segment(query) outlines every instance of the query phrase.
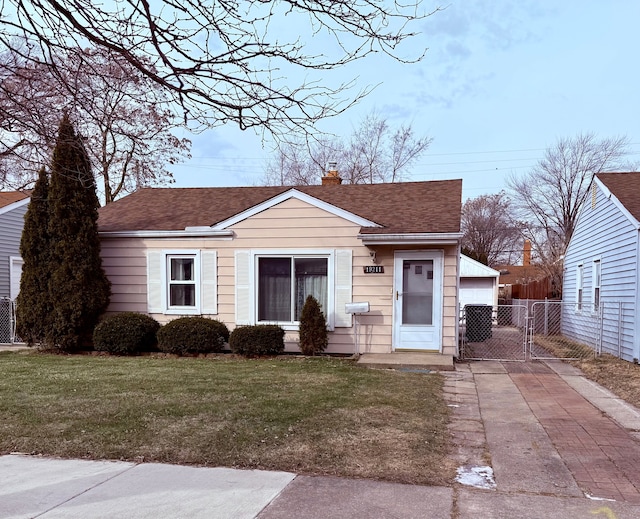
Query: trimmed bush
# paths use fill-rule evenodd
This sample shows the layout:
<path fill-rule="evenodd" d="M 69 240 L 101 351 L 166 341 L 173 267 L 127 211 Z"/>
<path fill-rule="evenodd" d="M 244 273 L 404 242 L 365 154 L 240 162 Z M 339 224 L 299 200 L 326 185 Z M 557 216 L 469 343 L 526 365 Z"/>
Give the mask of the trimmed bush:
<path fill-rule="evenodd" d="M 191 317 L 182 317 L 171 321 L 162 327 L 157 333 L 158 341 L 158 348 L 163 352 L 181 355 L 220 352 L 229 336 L 228 328 L 222 322 L 212 319 L 196 316 Z"/>
<path fill-rule="evenodd" d="M 305 301 L 301 312 L 299 332 L 299 345 L 301 352 L 305 355 L 315 355 L 324 351 L 328 344 L 328 336 L 325 317 L 321 310 L 320 304 L 313 296 L 309 295 Z"/>
<path fill-rule="evenodd" d="M 160 327 L 159 323 L 148 315 L 132 312 L 125 312 L 107 317 L 95 327 L 93 335 L 94 348 L 98 351 L 103 351 L 119 355 L 134 355 L 144 351 L 156 351 L 156 334 Z"/>
<path fill-rule="evenodd" d="M 262 355 L 276 355 L 284 351 L 284 337 L 285 333 L 284 329 L 276 325 L 256 325 L 254 326 L 244 326 L 235 328 L 230 336 L 229 343 L 231 350 L 235 353 L 247 356 Z"/>

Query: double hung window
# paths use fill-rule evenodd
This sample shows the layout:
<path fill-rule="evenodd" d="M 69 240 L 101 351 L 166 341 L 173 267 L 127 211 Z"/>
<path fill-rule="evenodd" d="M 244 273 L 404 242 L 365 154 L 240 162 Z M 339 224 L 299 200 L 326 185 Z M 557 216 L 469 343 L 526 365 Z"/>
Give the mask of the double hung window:
<path fill-rule="evenodd" d="M 197 306 L 196 293 L 197 282 L 196 265 L 196 256 L 195 255 L 167 255 L 167 278 L 168 288 L 167 292 L 168 300 L 168 308 L 185 307 L 191 307 L 193 308 Z"/>
<path fill-rule="evenodd" d="M 584 284 L 584 279 L 583 264 L 578 264 L 577 268 L 576 277 L 576 284 L 577 292 L 576 296 L 577 306 L 577 311 L 582 311 L 583 300 Z"/>
<path fill-rule="evenodd" d="M 601 273 L 601 263 L 600 259 L 598 259 L 593 261 L 593 292 L 594 312 L 598 312 L 600 308 L 600 295 Z"/>

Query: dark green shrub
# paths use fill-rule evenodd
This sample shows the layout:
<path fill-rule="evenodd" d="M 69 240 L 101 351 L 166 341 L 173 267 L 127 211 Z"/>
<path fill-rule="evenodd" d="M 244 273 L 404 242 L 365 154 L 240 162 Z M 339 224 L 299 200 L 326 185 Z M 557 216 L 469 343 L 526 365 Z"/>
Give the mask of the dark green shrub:
<path fill-rule="evenodd" d="M 324 351 L 328 344 L 328 337 L 325 317 L 321 310 L 320 304 L 313 296 L 309 295 L 306 300 L 301 311 L 299 333 L 299 345 L 301 352 L 305 355 L 315 355 Z"/>
<path fill-rule="evenodd" d="M 105 351 L 113 354 L 124 355 L 131 355 L 146 351 L 156 351 L 157 340 L 156 335 L 160 327 L 159 323 L 148 315 L 132 312 L 126 312 L 109 316 L 99 323 L 94 330 L 93 337 L 94 348 L 98 351 Z"/>
<path fill-rule="evenodd" d="M 66 112 L 62 120 L 52 158 L 48 195 L 49 217 L 48 223 L 49 243 L 49 264 L 48 294 L 51 313 L 48 318 L 44 338 L 47 346 L 67 352 L 82 348 L 91 337 L 99 318 L 108 307 L 110 296 L 110 283 L 102 267 L 97 221 L 99 204 L 94 177 L 91 170 L 91 163 L 82 137 L 76 133 Z"/>
<path fill-rule="evenodd" d="M 285 331 L 280 326 L 274 325 L 257 325 L 253 326 L 236 327 L 230 335 L 229 344 L 231 350 L 235 353 L 248 356 L 259 355 L 275 355 L 284 352 L 284 339 Z"/>
<path fill-rule="evenodd" d="M 229 332 L 226 326 L 219 321 L 197 316 L 191 317 L 182 317 L 174 320 L 161 327 L 157 334 L 158 340 L 158 347 L 162 352 L 182 355 L 187 354 L 210 353 L 222 351 L 225 341 L 225 337 L 229 337 Z"/>

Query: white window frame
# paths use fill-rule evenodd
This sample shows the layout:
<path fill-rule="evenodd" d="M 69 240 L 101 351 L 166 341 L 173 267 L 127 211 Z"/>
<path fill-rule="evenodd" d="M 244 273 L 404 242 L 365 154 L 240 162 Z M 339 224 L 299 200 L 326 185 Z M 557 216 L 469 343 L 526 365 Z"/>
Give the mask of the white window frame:
<path fill-rule="evenodd" d="M 162 250 L 164 268 L 162 270 L 162 297 L 164 313 L 168 315 L 201 315 L 201 286 L 202 282 L 200 250 L 192 249 L 179 249 L 175 250 Z M 170 262 L 172 258 L 194 258 L 194 266 L 195 306 L 186 306 L 170 305 L 170 299 L 169 286 L 171 282 L 170 275 Z"/>
<path fill-rule="evenodd" d="M 255 250 L 251 251 L 251 272 L 253 273 L 251 281 L 250 300 L 253 307 L 253 313 L 255 324 L 276 324 L 288 331 L 297 331 L 299 328 L 299 321 L 259 321 L 258 316 L 259 296 L 258 292 L 259 282 L 259 258 L 281 258 L 285 257 L 294 258 L 322 258 L 327 260 L 327 309 L 323 308 L 323 312 L 327 321 L 327 329 L 334 330 L 335 297 L 335 265 L 334 250 L 320 249 L 283 249 L 279 250 L 270 249 L 266 250 Z"/>
<path fill-rule="evenodd" d="M 593 312 L 596 313 L 600 311 L 601 284 L 602 280 L 602 266 L 601 257 L 593 258 L 592 267 L 592 290 Z M 596 289 L 597 291 L 597 297 L 596 294 Z"/>
<path fill-rule="evenodd" d="M 584 265 L 582 262 L 577 264 L 576 271 L 576 311 L 581 313 L 583 308 L 584 302 Z"/>

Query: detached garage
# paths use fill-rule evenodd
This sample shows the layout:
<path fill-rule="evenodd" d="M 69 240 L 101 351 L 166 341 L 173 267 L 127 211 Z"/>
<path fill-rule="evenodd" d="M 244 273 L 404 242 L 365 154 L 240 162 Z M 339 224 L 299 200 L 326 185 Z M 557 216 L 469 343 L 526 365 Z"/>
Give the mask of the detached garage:
<path fill-rule="evenodd" d="M 498 305 L 498 283 L 500 272 L 491 268 L 464 255 L 461 255 L 460 270 L 459 297 L 459 302 L 461 310 L 465 305 L 472 304 L 484 304 L 494 306 Z"/>

